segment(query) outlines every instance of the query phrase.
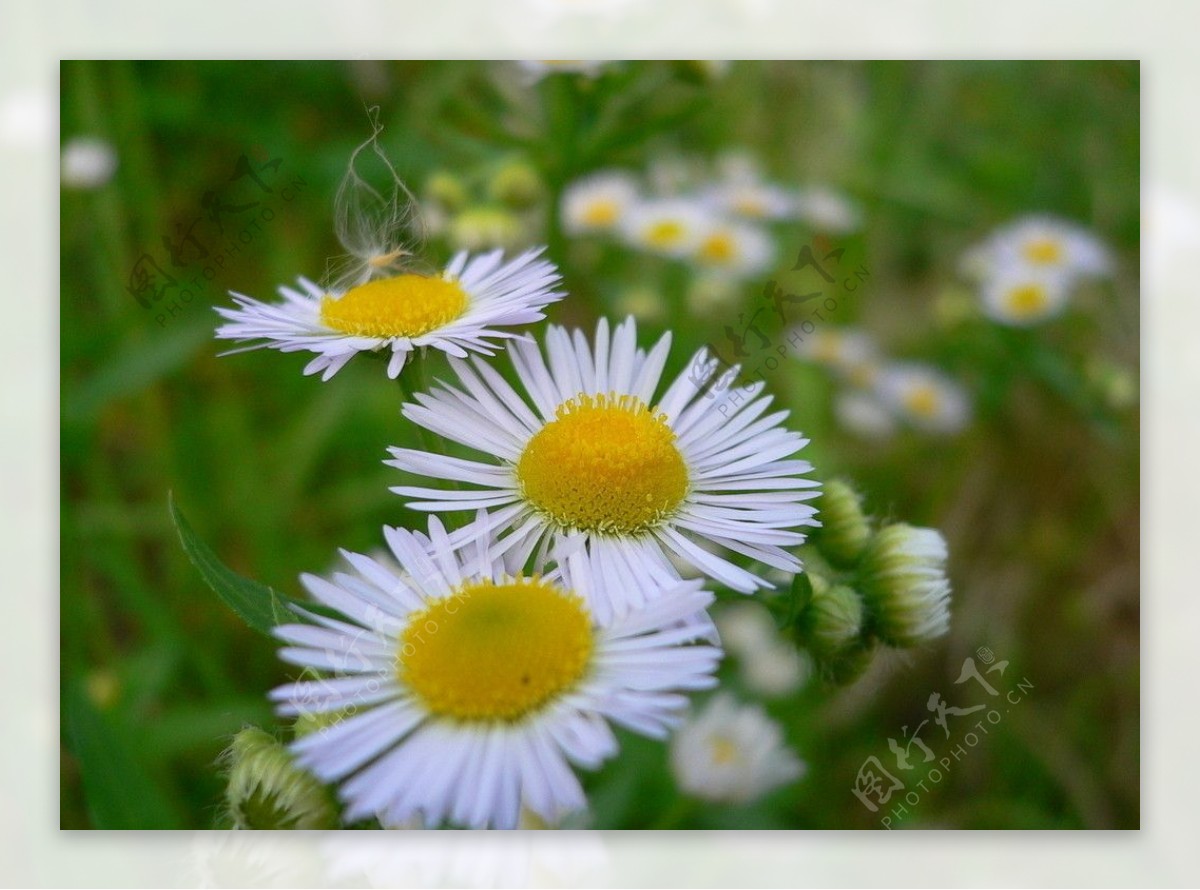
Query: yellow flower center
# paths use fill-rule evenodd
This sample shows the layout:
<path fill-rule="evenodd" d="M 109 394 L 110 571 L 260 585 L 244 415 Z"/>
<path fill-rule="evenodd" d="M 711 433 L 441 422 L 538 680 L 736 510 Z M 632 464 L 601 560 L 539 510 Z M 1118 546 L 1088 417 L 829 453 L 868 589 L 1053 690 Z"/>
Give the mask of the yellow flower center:
<path fill-rule="evenodd" d="M 837 363 L 841 355 L 842 339 L 837 334 L 830 332 L 819 332 L 813 348 L 813 357 L 818 363 L 833 364 Z"/>
<path fill-rule="evenodd" d="M 464 585 L 454 594 L 412 615 L 399 643 L 397 675 L 435 715 L 463 720 L 516 720 L 573 687 L 585 673 L 594 645 L 590 616 L 580 598 L 538 578 L 519 578 L 500 584 L 485 581 Z"/>
<path fill-rule="evenodd" d="M 733 203 L 733 208 L 736 213 L 746 217 L 759 218 L 766 215 L 766 207 L 764 202 L 759 197 L 749 194 L 737 196 Z"/>
<path fill-rule="evenodd" d="M 718 735 L 713 738 L 711 743 L 712 751 L 712 760 L 715 765 L 723 765 L 733 762 L 737 757 L 737 748 L 733 741 L 726 737 Z"/>
<path fill-rule="evenodd" d="M 660 248 L 670 248 L 679 242 L 683 237 L 686 231 L 684 224 L 677 220 L 660 220 L 650 225 L 645 233 L 645 240 L 650 246 Z"/>
<path fill-rule="evenodd" d="M 339 298 L 327 296 L 322 299 L 320 313 L 322 324 L 350 335 L 373 337 L 416 337 L 434 330 L 461 316 L 468 306 L 468 296 L 456 280 L 411 274 L 404 274 L 393 277 L 373 280 L 353 288 Z"/>
<path fill-rule="evenodd" d="M 737 252 L 735 239 L 727 233 L 719 232 L 706 237 L 699 248 L 699 255 L 703 260 L 714 263 L 727 263 L 735 259 Z"/>
<path fill-rule="evenodd" d="M 599 227 L 608 227 L 613 225 L 617 218 L 619 209 L 617 203 L 610 199 L 597 199 L 587 206 L 582 215 L 583 222 L 590 226 Z"/>
<path fill-rule="evenodd" d="M 935 387 L 929 384 L 921 384 L 912 388 L 904 397 L 904 402 L 907 408 L 915 415 L 928 418 L 934 416 L 937 412 L 940 402 L 938 391 Z"/>
<path fill-rule="evenodd" d="M 515 470 L 525 498 L 562 527 L 625 535 L 643 532 L 676 510 L 688 491 L 689 472 L 675 443 L 675 435 L 662 414 L 651 410 L 635 396 L 580 395 L 560 405 L 554 418 L 529 440 Z"/>
<path fill-rule="evenodd" d="M 1008 293 L 1006 301 L 1007 307 L 1012 315 L 1017 318 L 1028 318 L 1036 316 L 1044 312 L 1048 304 L 1048 296 L 1044 286 L 1037 284 L 1027 284 L 1012 288 Z"/>
<path fill-rule="evenodd" d="M 1062 261 L 1064 252 L 1062 244 L 1058 240 L 1051 238 L 1042 238 L 1033 240 L 1024 245 L 1023 251 L 1027 262 L 1038 265 L 1055 265 Z"/>

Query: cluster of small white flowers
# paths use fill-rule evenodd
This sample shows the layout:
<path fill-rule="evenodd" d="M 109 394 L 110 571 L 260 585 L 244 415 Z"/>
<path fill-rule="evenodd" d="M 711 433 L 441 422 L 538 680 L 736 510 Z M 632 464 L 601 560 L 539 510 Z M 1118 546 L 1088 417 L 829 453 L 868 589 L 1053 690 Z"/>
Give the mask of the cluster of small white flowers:
<path fill-rule="evenodd" d="M 1106 246 L 1089 231 L 1076 223 L 1046 215 L 1028 215 L 1002 226 L 980 243 L 967 250 L 961 260 L 961 271 L 976 283 L 983 313 L 998 323 L 1014 326 L 1030 326 L 1057 316 L 1064 311 L 1075 288 L 1084 281 L 1107 277 L 1112 274 L 1113 260 Z"/>
<path fill-rule="evenodd" d="M 753 162 L 738 154 L 719 160 L 716 174 L 697 172 L 697 166 L 677 159 L 661 159 L 648 173 L 645 184 L 628 171 L 611 170 L 595 172 L 569 185 L 563 196 L 561 210 L 565 230 L 575 235 L 608 235 L 639 251 L 689 263 L 706 276 L 737 281 L 766 273 L 775 260 L 778 251 L 769 225 L 782 221 L 802 221 L 825 233 L 842 233 L 854 230 L 860 223 L 860 212 L 847 198 L 824 186 L 801 189 L 787 188 L 764 179 Z"/>
<path fill-rule="evenodd" d="M 970 418 L 970 400 L 963 386 L 935 367 L 917 362 L 894 362 L 886 359 L 871 336 L 858 328 L 824 326 L 809 334 L 795 333 L 797 355 L 828 369 L 842 385 L 834 406 L 836 418 L 850 432 L 868 439 L 885 439 L 895 434 L 902 424 L 928 434 L 951 435 L 964 429 Z"/>

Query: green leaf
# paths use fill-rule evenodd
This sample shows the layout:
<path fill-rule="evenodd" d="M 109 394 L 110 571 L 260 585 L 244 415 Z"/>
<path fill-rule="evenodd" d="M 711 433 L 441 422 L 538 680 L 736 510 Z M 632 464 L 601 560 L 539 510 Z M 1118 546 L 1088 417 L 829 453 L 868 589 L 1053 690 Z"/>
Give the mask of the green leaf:
<path fill-rule="evenodd" d="M 86 801 L 95 829 L 174 829 L 182 827 L 177 813 L 169 800 L 138 758 L 129 734 L 121 731 L 119 723 L 95 708 L 80 688 L 76 687 L 66 697 L 64 705 L 65 721 L 71 750 L 78 762 Z"/>
<path fill-rule="evenodd" d="M 813 597 L 814 591 L 807 569 L 793 576 L 791 588 L 791 601 L 789 614 L 783 628 L 791 628 L 800 614 L 807 608 Z"/>
<path fill-rule="evenodd" d="M 196 535 L 176 505 L 172 494 L 169 498 L 169 509 L 185 552 L 204 580 L 221 599 L 253 629 L 267 635 L 279 624 L 297 619 L 288 606 L 299 602 L 274 591 L 270 587 L 240 576 L 222 563 L 212 551 Z"/>

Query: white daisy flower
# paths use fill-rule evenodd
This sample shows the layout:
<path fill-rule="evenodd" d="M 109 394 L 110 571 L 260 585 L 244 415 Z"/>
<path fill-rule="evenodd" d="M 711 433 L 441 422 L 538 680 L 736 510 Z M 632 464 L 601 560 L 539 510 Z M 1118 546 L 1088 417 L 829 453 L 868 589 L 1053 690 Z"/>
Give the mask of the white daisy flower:
<path fill-rule="evenodd" d="M 700 234 L 696 242 L 692 258 L 699 265 L 715 273 L 730 277 L 744 278 L 757 276 L 769 270 L 775 257 L 775 244 L 767 233 L 760 228 L 749 224 L 720 220 L 711 222 Z"/>
<path fill-rule="evenodd" d="M 796 196 L 783 188 L 761 180 L 754 176 L 736 176 L 709 188 L 705 194 L 705 200 L 722 213 L 755 221 L 774 221 L 794 218 L 796 214 Z"/>
<path fill-rule="evenodd" d="M 991 319 L 1003 324 L 1015 326 L 1029 326 L 1059 315 L 1066 307 L 1069 296 L 1068 285 L 1061 273 L 1051 273 L 1028 267 L 1012 266 L 984 281 L 981 287 L 982 310 Z"/>
<path fill-rule="evenodd" d="M 827 233 L 846 233 L 854 231 L 861 226 L 861 214 L 856 204 L 838 192 L 825 187 L 811 187 L 802 191 L 796 198 L 797 214 L 811 225 Z"/>
<path fill-rule="evenodd" d="M 337 619 L 297 609 L 313 623 L 280 626 L 274 633 L 289 645 L 279 653 L 286 662 L 332 675 L 288 684 L 271 692 L 283 717 L 315 712 L 350 715 L 291 744 L 297 762 L 326 783 L 337 783 L 348 822 L 378 814 L 389 825 L 419 816 L 432 826 L 447 821 L 470 827 L 515 828 L 522 807 L 551 823 L 587 805 L 570 764 L 593 769 L 618 751 L 610 722 L 650 737 L 665 738 L 687 700 L 680 692 L 711 687 L 720 649 L 693 642 L 715 636 L 704 610 L 713 598 L 698 582 L 682 582 L 619 618 L 603 619 L 589 604 L 611 598 L 604 588 L 630 579 L 606 573 L 578 549 L 546 575 L 510 575 L 484 528 L 471 535 L 477 544 L 459 552 L 435 517 L 427 535 L 391 528 L 384 530 L 403 575 L 362 555 L 343 552 L 357 574 L 336 574 L 332 582 L 307 574 L 301 580 L 317 601 L 345 616 Z"/>
<path fill-rule="evenodd" d="M 867 387 L 876 380 L 881 364 L 880 352 L 874 338 L 864 331 L 850 327 L 833 327 L 825 325 L 819 327 L 811 333 L 805 333 L 798 328 L 792 330 L 789 339 L 799 356 L 829 369 L 857 387 Z"/>
<path fill-rule="evenodd" d="M 1069 281 L 1075 277 L 1105 277 L 1112 273 L 1112 259 L 1106 246 L 1084 227 L 1069 221 L 1046 215 L 1031 215 L 1014 221 L 996 231 L 986 243 L 985 254 L 988 274 L 993 275 L 1015 264 L 1044 273 L 1061 275 Z"/>
<path fill-rule="evenodd" d="M 962 386 L 935 368 L 915 363 L 898 363 L 884 367 L 875 386 L 875 391 L 883 403 L 897 416 L 919 430 L 940 434 L 952 434 L 961 431 L 969 421 L 970 407 L 968 396 Z"/>
<path fill-rule="evenodd" d="M 619 227 L 629 211 L 639 201 L 639 190 L 633 177 L 621 171 L 603 171 L 577 180 L 566 187 L 562 199 L 562 216 L 564 228 L 574 234 L 609 232 Z"/>
<path fill-rule="evenodd" d="M 387 375 L 396 379 L 414 349 L 430 346 L 460 358 L 473 351 L 491 356 L 496 344 L 490 341 L 518 336 L 496 327 L 530 324 L 544 318 L 543 308 L 566 295 L 553 289 L 561 279 L 553 264 L 537 258 L 541 251 L 535 248 L 505 263 L 500 250 L 474 257 L 459 252 L 441 275 L 404 274 L 369 281 L 332 295 L 304 277 L 297 288 L 279 287 L 284 302 L 270 304 L 233 292 L 238 308 L 216 308 L 229 321 L 216 329 L 216 337 L 240 342 L 261 341 L 243 349 L 271 348 L 286 352 L 305 351 L 317 353 L 304 369 L 305 375 L 321 372 L 323 381 L 329 379 L 357 354 L 364 352 L 390 352 Z"/>
<path fill-rule="evenodd" d="M 712 222 L 713 214 L 698 201 L 684 198 L 663 198 L 644 202 L 630 209 L 621 228 L 624 239 L 628 244 L 638 249 L 675 258 L 684 258 L 695 251 L 703 234 Z"/>
<path fill-rule="evenodd" d="M 665 554 L 674 554 L 727 586 L 747 593 L 770 583 L 695 544 L 694 536 L 791 573 L 800 570 L 800 562 L 784 549 L 804 542 L 798 527 L 814 525 L 814 509 L 804 502 L 816 496 L 818 483 L 803 476 L 812 469 L 807 461 L 788 459 L 808 441 L 780 426 L 788 411 L 767 413 L 772 399 L 762 395 L 762 381 L 742 388 L 708 386 L 718 371 L 718 361 L 702 349 L 656 402 L 655 396 L 670 347 L 669 332 L 648 353 L 636 347 L 636 325 L 631 317 L 611 332 L 607 320 L 599 321 L 594 348 L 581 332 L 550 326 L 546 336 L 549 366 L 536 342 L 519 340 L 509 344 L 509 354 L 531 406 L 484 361 L 451 361 L 463 388 L 442 384 L 403 407 L 405 417 L 451 440 L 495 456 L 495 463 L 466 460 L 393 447 L 391 464 L 410 473 L 467 483 L 475 488 L 457 491 L 405 486 L 392 489 L 409 498 L 412 509 L 437 511 L 489 509 L 494 523 L 512 525 L 508 543 L 527 555 L 544 539 L 567 538 L 590 546 L 602 563 L 628 579 L 671 570 Z M 613 606 L 638 605 L 642 599 L 638 587 L 630 583 Z"/>
<path fill-rule="evenodd" d="M 60 174 L 62 186 L 80 189 L 95 189 L 101 187 L 110 181 L 118 165 L 117 155 L 111 144 L 105 140 L 93 137 L 77 137 L 64 144 L 61 151 Z"/>
<path fill-rule="evenodd" d="M 717 694 L 698 714 L 691 717 L 676 733 L 671 742 L 670 765 L 680 788 L 687 794 L 714 802 L 746 804 L 801 777 L 806 767 L 785 744 L 781 728 L 758 706 L 741 705 L 728 694 Z"/>

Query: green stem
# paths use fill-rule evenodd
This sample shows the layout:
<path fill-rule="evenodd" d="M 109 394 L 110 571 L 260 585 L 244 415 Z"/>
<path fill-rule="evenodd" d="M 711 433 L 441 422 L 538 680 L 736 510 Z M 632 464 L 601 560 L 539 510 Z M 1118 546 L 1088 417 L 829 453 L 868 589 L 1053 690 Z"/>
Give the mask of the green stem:
<path fill-rule="evenodd" d="M 418 404 L 414 393 L 427 389 L 426 365 L 427 358 L 422 350 L 414 354 L 396 380 L 401 396 L 402 401 Z M 411 425 L 416 429 L 420 448 L 430 453 L 445 454 L 445 450 L 440 439 L 424 426 L 412 421 Z"/>

